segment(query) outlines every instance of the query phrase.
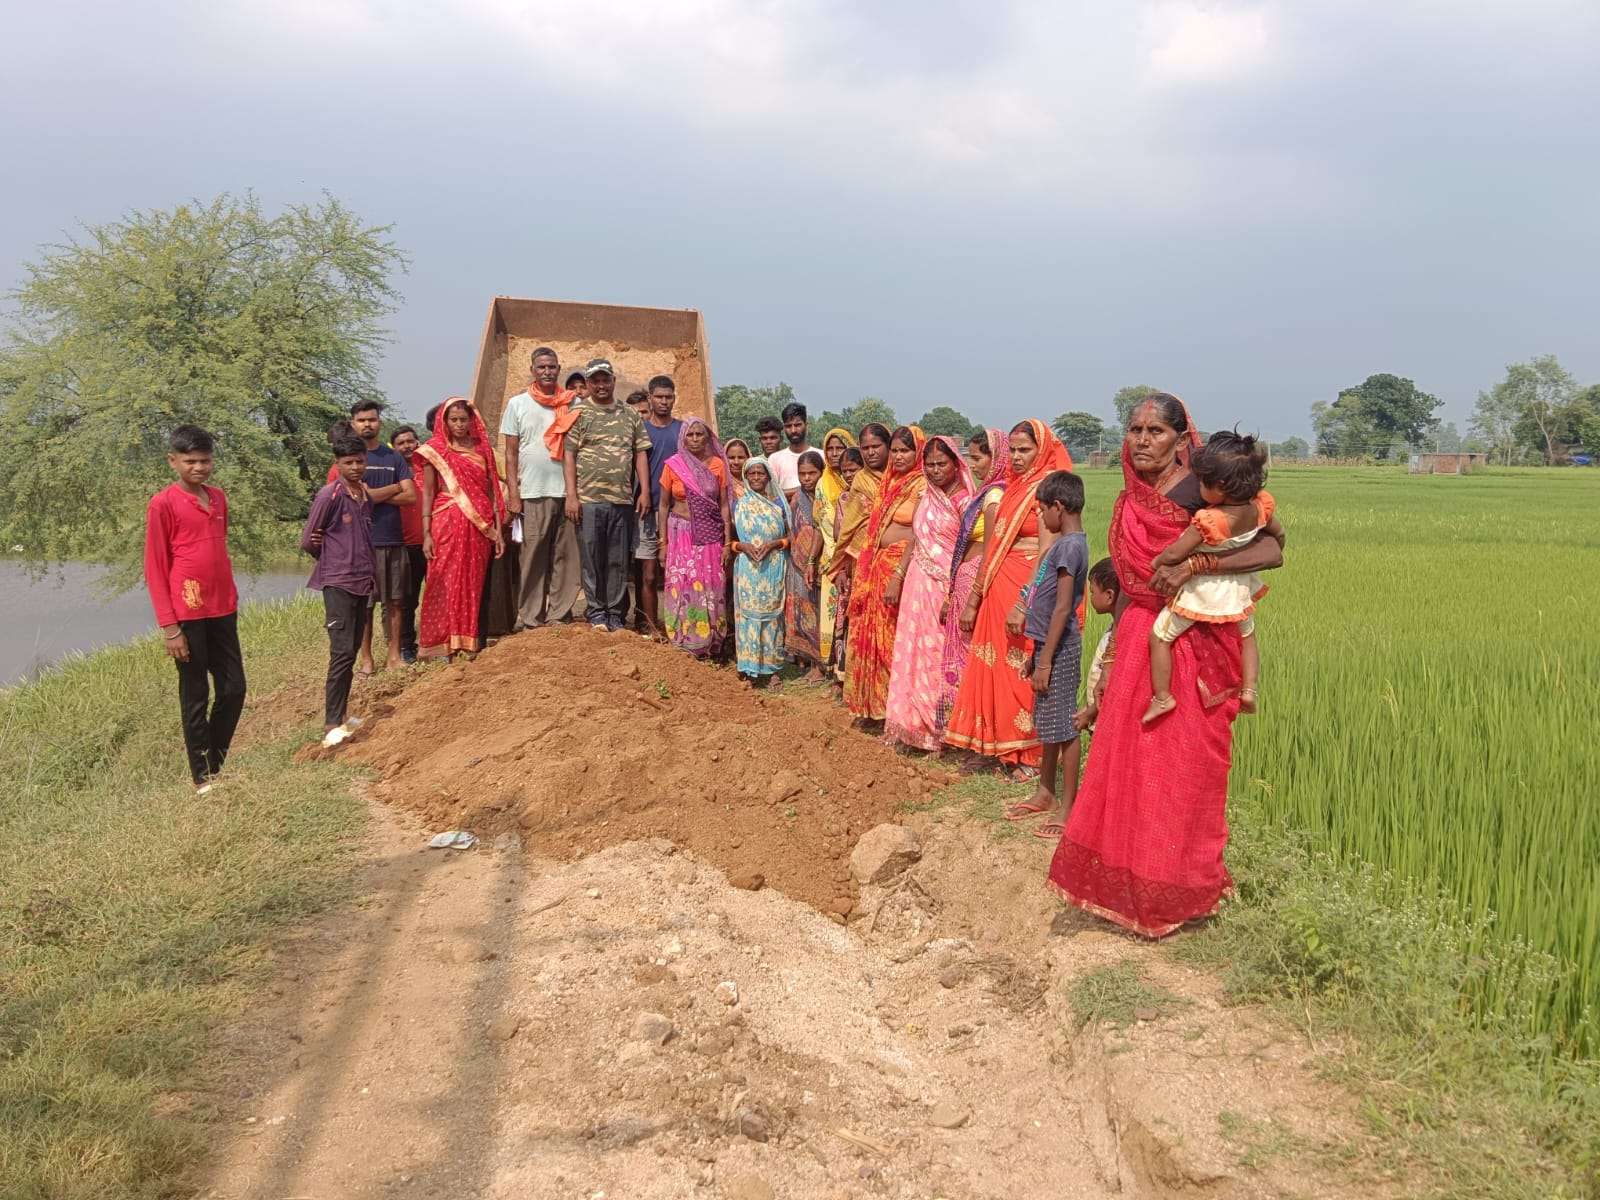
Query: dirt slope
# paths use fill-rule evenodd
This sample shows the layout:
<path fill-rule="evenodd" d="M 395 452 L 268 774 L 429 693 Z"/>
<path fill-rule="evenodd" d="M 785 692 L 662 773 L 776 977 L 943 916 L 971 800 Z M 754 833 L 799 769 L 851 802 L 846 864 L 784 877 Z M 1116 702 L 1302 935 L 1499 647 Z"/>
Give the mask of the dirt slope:
<path fill-rule="evenodd" d="M 997 843 L 990 827 L 947 810 L 908 818 L 924 844 L 920 863 L 888 885 L 862 889 L 847 927 L 830 908 L 853 834 L 926 780 L 814 698 L 753 698 L 725 677 L 644 642 L 571 631 L 511 639 L 473 663 L 418 681 L 349 749 L 385 772 L 360 899 L 287 949 L 277 989 L 234 1040 L 245 1052 L 227 1104 L 232 1136 L 207 1184 L 216 1200 L 418 1197 L 795 1200 L 824 1198 L 1221 1197 L 1380 1195 L 1324 1174 L 1314 1148 L 1353 1120 L 1351 1098 L 1314 1078 L 1305 1040 L 1256 1011 L 1224 1007 L 1214 981 L 1055 902 L 1041 883 L 1049 849 L 1029 837 Z M 1138 970 L 1162 998 L 1121 1028 L 1082 1020 L 1073 987 L 1117 965 Z M 770 748 L 833 736 L 843 787 L 805 777 L 800 797 L 768 802 Z M 462 823 L 487 836 L 475 852 L 426 851 L 427 833 Z M 675 738 L 726 770 L 698 792 L 683 787 L 693 768 Z M 317 698 L 310 692 L 258 705 L 258 719 L 282 720 Z M 724 867 L 762 871 L 777 885 L 755 892 L 730 886 Z M 597 760 L 584 772 L 549 734 L 567 728 Z M 710 714 L 692 718 L 676 700 L 693 684 Z M 370 712 L 395 685 L 378 683 L 361 697 Z M 665 707 L 638 714 L 637 694 L 647 688 Z"/>

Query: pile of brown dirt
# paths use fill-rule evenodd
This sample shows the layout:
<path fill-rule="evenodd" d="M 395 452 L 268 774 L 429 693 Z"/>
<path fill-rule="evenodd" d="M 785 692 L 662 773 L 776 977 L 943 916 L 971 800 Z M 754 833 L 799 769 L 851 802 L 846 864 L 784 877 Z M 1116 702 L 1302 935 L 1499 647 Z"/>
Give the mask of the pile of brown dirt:
<path fill-rule="evenodd" d="M 568 858 L 638 838 L 664 837 L 720 867 L 738 884 L 758 875 L 785 894 L 844 917 L 857 898 L 847 861 L 860 834 L 951 779 L 947 771 L 903 756 L 851 729 L 848 714 L 815 689 L 774 695 L 750 690 L 731 671 L 701 664 L 679 651 L 626 634 L 609 635 L 578 627 L 529 631 L 494 645 L 473 662 L 454 665 L 413 684 L 342 753 L 382 771 L 377 797 L 420 814 L 436 829 L 468 828 L 482 837 L 515 828 L 535 853 Z"/>

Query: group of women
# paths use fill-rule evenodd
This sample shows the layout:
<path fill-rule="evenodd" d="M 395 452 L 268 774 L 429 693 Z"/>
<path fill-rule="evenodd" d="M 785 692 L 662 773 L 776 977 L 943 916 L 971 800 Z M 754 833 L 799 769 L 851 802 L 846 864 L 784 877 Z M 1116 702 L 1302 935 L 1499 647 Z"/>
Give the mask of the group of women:
<path fill-rule="evenodd" d="M 733 658 L 741 675 L 759 685 L 793 661 L 838 681 L 850 712 L 894 743 L 931 752 L 947 746 L 997 760 L 1017 779 L 1028 777 L 1040 759 L 1027 666 L 1031 645 L 1022 633 L 1023 598 L 1043 549 L 1035 495 L 1046 476 L 1072 466 L 1070 454 L 1043 421 L 980 430 L 964 444 L 911 427 L 832 429 L 799 463 L 800 489 L 788 497 L 778 488 L 770 463 L 738 438 L 724 446 L 703 419 L 688 417 L 661 478 L 665 573 L 664 626 L 671 642 L 700 659 Z M 1114 649 L 1083 778 L 1049 871 L 1052 883 L 1072 902 L 1151 937 L 1212 912 L 1232 883 L 1222 861 L 1232 722 L 1238 712 L 1239 641 L 1232 627 L 1212 626 L 1174 643 L 1173 714 L 1147 727 L 1139 720 L 1150 698 L 1147 638 L 1157 615 L 1197 564 L 1156 568 L 1154 558 L 1181 533 L 1204 502 L 1187 464 L 1199 438 L 1181 400 L 1160 392 L 1142 403 L 1131 419 L 1122 451 L 1123 486 L 1113 509 L 1108 543 L 1121 588 Z M 504 495 L 484 425 L 469 402 L 455 398 L 442 407 L 423 450 L 430 568 L 420 630 L 423 647 L 452 644 L 453 633 L 493 554 L 500 553 Z M 1281 564 L 1281 545 L 1260 539 L 1211 567 L 1226 573 L 1267 570 Z M 463 602 L 450 600 L 459 574 Z"/>
<path fill-rule="evenodd" d="M 1041 757 L 1027 667 L 1031 645 L 1022 633 L 1024 597 L 1044 547 L 1035 496 L 1046 477 L 1073 464 L 1068 450 L 1041 420 L 981 430 L 964 444 L 911 427 L 828 430 L 820 450 L 801 457 L 800 490 L 788 498 L 776 486 L 769 463 L 737 438 L 722 446 L 704 422 L 690 417 L 662 480 L 666 529 L 667 628 L 674 643 L 700 658 L 720 655 L 731 627 L 738 670 L 754 683 L 769 679 L 791 660 L 833 674 L 851 713 L 892 742 L 930 752 L 950 747 L 997 760 L 1017 779 L 1030 777 Z M 1142 404 L 1130 423 L 1122 457 L 1123 479 L 1108 539 L 1122 590 L 1114 653 L 1082 784 L 1051 866 L 1051 881 L 1071 901 L 1150 937 L 1213 911 L 1231 883 L 1222 861 L 1232 721 L 1237 714 L 1238 638 L 1226 628 L 1177 642 L 1173 693 L 1181 702 L 1172 718 L 1146 727 L 1139 720 L 1150 693 L 1147 640 L 1154 618 L 1196 564 L 1156 569 L 1152 562 L 1204 503 L 1187 464 L 1198 437 L 1181 400 L 1159 393 Z M 1270 569 L 1281 562 L 1281 547 L 1266 541 L 1215 565 L 1228 572 Z"/>

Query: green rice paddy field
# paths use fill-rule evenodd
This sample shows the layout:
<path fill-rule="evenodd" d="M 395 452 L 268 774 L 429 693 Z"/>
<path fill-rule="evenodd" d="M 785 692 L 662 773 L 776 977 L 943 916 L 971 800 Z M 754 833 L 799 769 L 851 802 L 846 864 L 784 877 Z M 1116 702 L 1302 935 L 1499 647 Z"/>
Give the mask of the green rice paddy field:
<path fill-rule="evenodd" d="M 1480 935 L 1489 961 L 1528 961 L 1493 951 L 1516 938 L 1559 959 L 1554 985 L 1542 987 L 1528 1023 L 1569 1053 L 1600 1054 L 1600 624 L 1600 470 L 1501 470 L 1462 478 L 1413 476 L 1386 468 L 1285 468 L 1269 480 L 1289 532 L 1287 560 L 1258 611 L 1263 665 L 1262 712 L 1237 725 L 1233 793 L 1253 792 L 1268 811 L 1316 834 L 1337 857 L 1365 860 L 1405 882 L 1439 887 L 1485 924 Z M 1086 470 L 1090 542 L 1102 547 L 1118 473 Z M 1489 972 L 1466 986 L 1479 1012 L 1502 1012 L 1517 981 Z"/>

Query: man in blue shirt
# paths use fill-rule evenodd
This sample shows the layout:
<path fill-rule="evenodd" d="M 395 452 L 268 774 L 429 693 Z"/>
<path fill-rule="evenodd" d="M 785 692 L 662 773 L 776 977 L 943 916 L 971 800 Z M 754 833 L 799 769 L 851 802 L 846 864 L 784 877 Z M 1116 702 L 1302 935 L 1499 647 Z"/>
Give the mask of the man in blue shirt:
<path fill-rule="evenodd" d="M 416 503 L 417 495 L 410 467 L 403 456 L 384 443 L 381 434 L 381 404 L 373 399 L 354 404 L 350 416 L 352 431 L 365 443 L 367 458 L 365 486 L 372 505 L 372 541 L 374 560 L 374 587 L 360 649 L 359 672 L 366 676 L 376 672 L 372 644 L 375 607 L 382 604 L 386 640 L 386 662 L 400 653 L 402 615 L 410 585 L 410 565 L 405 546 L 400 507 Z"/>

